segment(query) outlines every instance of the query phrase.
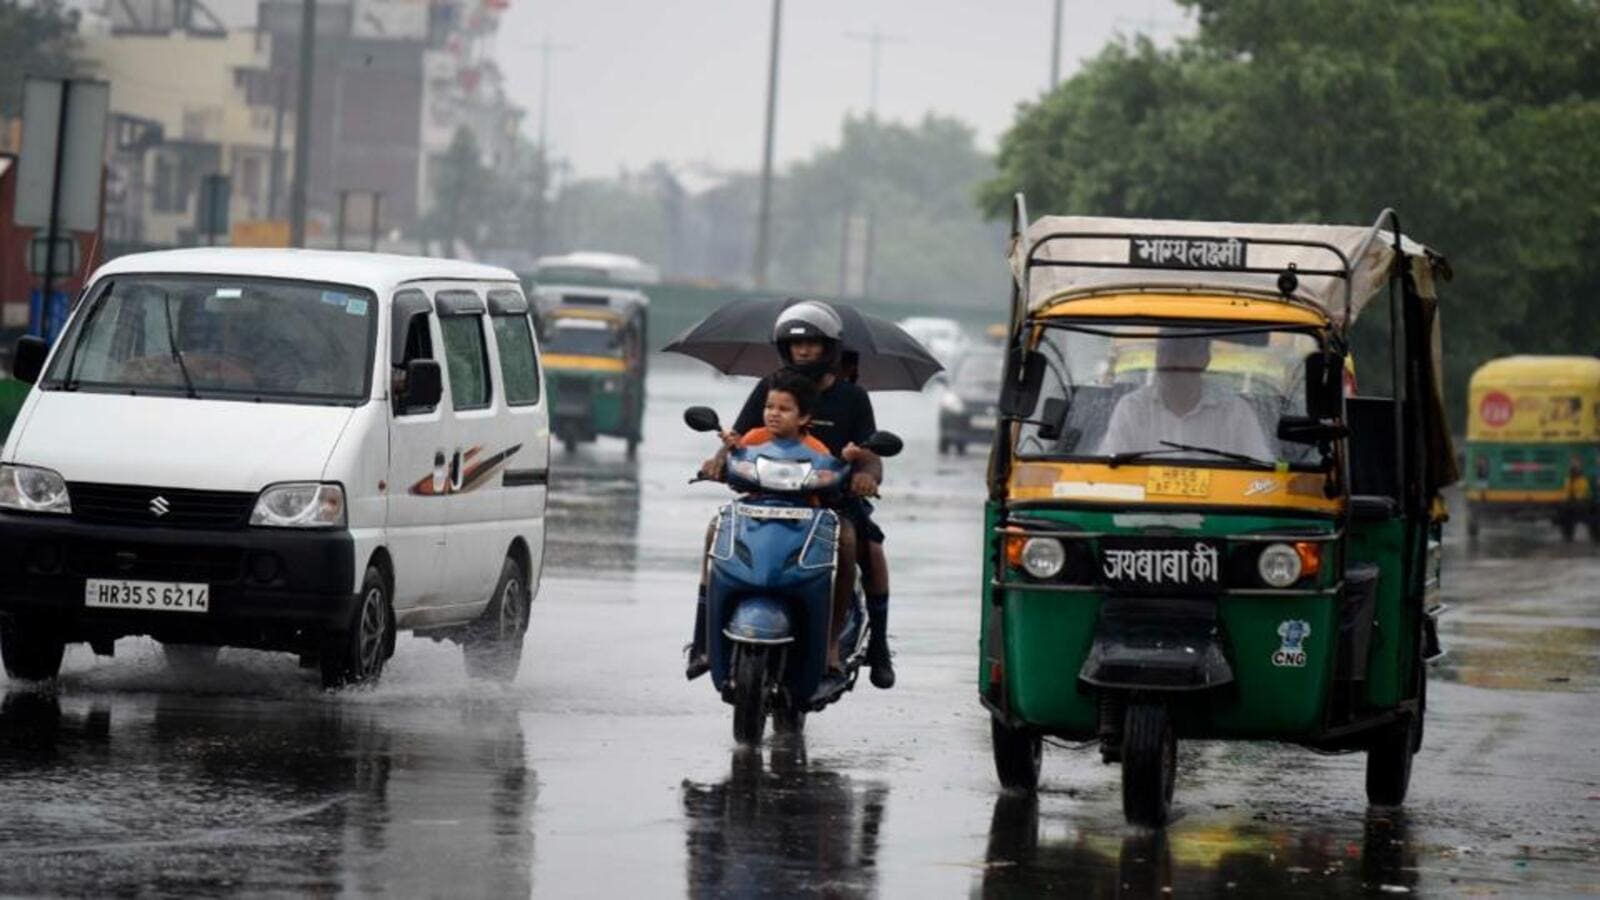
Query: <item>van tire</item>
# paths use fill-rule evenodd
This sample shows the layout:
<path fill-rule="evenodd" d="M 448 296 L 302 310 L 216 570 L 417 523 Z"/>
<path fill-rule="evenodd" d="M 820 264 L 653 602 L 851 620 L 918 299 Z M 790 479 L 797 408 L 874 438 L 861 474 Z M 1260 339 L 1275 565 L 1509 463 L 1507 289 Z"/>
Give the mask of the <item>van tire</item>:
<path fill-rule="evenodd" d="M 489 605 L 467 631 L 462 642 L 464 662 L 469 677 L 508 683 L 514 680 L 519 668 L 525 636 L 529 626 L 531 603 L 531 591 L 521 565 L 515 558 L 507 557 Z"/>
<path fill-rule="evenodd" d="M 13 616 L 0 617 L 0 653 L 6 673 L 12 679 L 35 681 L 51 680 L 59 674 L 66 642 L 55 636 L 46 626 L 30 620 Z"/>
<path fill-rule="evenodd" d="M 365 573 L 358 603 L 346 628 L 325 634 L 319 661 L 322 685 L 326 689 L 375 683 L 381 674 L 385 661 L 393 651 L 395 624 L 388 584 L 381 570 L 375 565 L 369 565 Z"/>

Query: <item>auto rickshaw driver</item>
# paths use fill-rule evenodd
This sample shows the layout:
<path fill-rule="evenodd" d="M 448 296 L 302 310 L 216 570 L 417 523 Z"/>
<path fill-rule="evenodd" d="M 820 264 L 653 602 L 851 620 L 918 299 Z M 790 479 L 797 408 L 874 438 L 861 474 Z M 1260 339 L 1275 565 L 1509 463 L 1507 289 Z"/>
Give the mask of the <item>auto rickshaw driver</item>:
<path fill-rule="evenodd" d="M 1211 360 L 1210 338 L 1167 333 L 1157 338 L 1154 380 L 1125 395 L 1115 406 L 1099 450 L 1102 455 L 1170 450 L 1179 444 L 1209 451 L 1246 456 L 1266 463 L 1275 456 L 1252 406 L 1240 396 L 1208 384 L 1205 376 Z"/>

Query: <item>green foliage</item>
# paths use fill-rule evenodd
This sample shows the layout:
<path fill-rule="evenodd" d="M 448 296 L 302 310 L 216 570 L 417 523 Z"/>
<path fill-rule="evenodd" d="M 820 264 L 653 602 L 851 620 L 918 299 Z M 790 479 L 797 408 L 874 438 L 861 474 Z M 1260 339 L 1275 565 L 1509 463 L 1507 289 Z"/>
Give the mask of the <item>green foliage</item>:
<path fill-rule="evenodd" d="M 795 289 L 828 294 L 838 289 L 846 219 L 854 213 L 873 220 L 870 277 L 865 293 L 889 301 L 917 299 L 935 307 L 989 305 L 999 311 L 1004 290 L 1003 233 L 972 212 L 970 197 L 992 170 L 992 161 L 976 147 L 974 130 L 956 120 L 931 114 L 915 125 L 881 121 L 873 117 L 846 119 L 839 146 L 818 151 L 808 160 L 792 166 L 777 187 L 774 227 L 777 252 L 770 282 Z"/>
<path fill-rule="evenodd" d="M 1199 33 L 1168 51 L 1143 41 L 1114 43 L 1053 93 L 1024 108 L 1001 144 L 998 175 L 982 187 L 979 201 L 992 216 L 1005 215 L 1013 191 L 1027 191 L 1030 212 L 1241 220 L 1369 223 L 1383 207 L 1395 207 L 1407 232 L 1449 256 L 1457 277 L 1445 290 L 1446 380 L 1455 406 L 1462 402 L 1467 374 L 1488 358 L 1515 352 L 1600 354 L 1600 257 L 1600 191 L 1593 173 L 1600 171 L 1600 5 L 1590 0 L 1409 0 L 1181 0 L 1198 14 Z"/>
<path fill-rule="evenodd" d="M 23 0 L 0 0 L 0 58 L 6 61 L 0 68 L 0 118 L 21 116 L 24 77 L 28 75 L 56 78 L 64 78 L 84 74 L 86 67 L 81 58 L 81 42 L 76 35 L 77 13 L 68 10 L 57 0 L 30 2 Z"/>

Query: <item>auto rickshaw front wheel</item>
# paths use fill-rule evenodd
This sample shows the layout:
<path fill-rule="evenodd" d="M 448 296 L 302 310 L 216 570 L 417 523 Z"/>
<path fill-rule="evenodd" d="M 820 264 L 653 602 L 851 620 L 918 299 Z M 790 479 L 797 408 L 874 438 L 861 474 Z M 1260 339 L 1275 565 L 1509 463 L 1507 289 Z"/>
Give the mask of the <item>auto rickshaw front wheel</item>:
<path fill-rule="evenodd" d="M 1176 766 L 1176 738 L 1166 706 L 1159 703 L 1135 701 L 1127 706 L 1124 721 L 1122 763 L 1122 793 L 1125 818 L 1131 824 L 1149 827 L 1159 827 L 1167 824 L 1175 788 Z"/>
<path fill-rule="evenodd" d="M 1037 789 L 1042 760 L 1042 738 L 1038 733 L 1009 727 L 996 718 L 991 718 L 991 729 L 993 754 L 998 778 L 1004 788 L 1015 791 L 1032 792 Z"/>
<path fill-rule="evenodd" d="M 1404 801 L 1408 790 L 1413 758 L 1418 740 L 1415 732 L 1421 725 L 1415 716 L 1407 715 L 1401 720 L 1382 727 L 1374 738 L 1367 751 L 1366 790 L 1369 803 L 1376 806 L 1400 806 Z"/>

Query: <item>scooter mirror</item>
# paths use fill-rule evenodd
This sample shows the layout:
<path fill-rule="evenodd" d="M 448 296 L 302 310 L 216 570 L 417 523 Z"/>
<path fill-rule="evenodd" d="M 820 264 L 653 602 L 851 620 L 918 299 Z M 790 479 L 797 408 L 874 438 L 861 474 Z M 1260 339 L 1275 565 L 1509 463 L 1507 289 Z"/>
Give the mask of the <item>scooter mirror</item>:
<path fill-rule="evenodd" d="M 685 409 L 684 414 L 684 420 L 687 426 L 696 432 L 715 432 L 721 430 L 720 421 L 715 411 L 708 407 L 702 406 L 695 406 Z"/>
<path fill-rule="evenodd" d="M 899 454 L 903 448 L 903 442 L 901 438 L 891 432 L 883 431 L 876 431 L 858 446 L 870 451 L 880 457 L 891 457 Z"/>

